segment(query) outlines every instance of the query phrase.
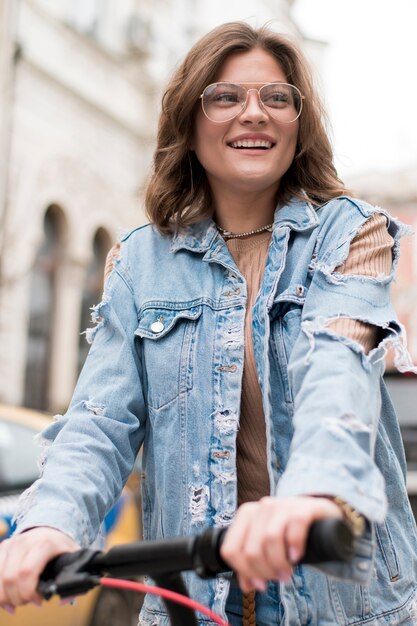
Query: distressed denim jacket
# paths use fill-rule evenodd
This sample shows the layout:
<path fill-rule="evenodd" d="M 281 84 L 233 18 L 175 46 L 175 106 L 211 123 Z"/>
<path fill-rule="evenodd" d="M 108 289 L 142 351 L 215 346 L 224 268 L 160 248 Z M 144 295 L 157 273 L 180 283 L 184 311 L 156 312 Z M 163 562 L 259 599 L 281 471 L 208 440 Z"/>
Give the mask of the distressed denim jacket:
<path fill-rule="evenodd" d="M 55 442 L 47 451 L 42 477 L 24 496 L 18 529 L 44 524 L 60 528 L 85 545 L 94 540 L 102 520 L 129 475 L 139 447 L 143 443 L 143 515 L 145 540 L 199 532 L 208 525 L 228 526 L 236 510 L 236 447 L 244 356 L 244 324 L 247 287 L 214 223 L 208 219 L 172 236 L 163 236 L 151 225 L 140 227 L 122 237 L 121 252 L 106 283 L 102 301 L 92 312 L 96 326 L 88 333 L 92 345 L 68 412 L 43 431 L 44 442 Z M 397 421 L 382 379 L 386 349 L 392 346 L 399 370 L 410 369 L 402 328 L 390 303 L 390 276 L 370 277 L 338 274 L 335 270 L 347 257 L 351 241 L 377 209 L 365 203 L 342 196 L 314 209 L 308 202 L 295 199 L 277 210 L 262 283 L 253 310 L 253 341 L 266 422 L 268 465 L 272 493 L 279 497 L 306 494 L 339 495 L 370 520 L 364 537 L 356 541 L 354 557 L 350 565 L 297 566 L 291 582 L 280 589 L 286 625 L 376 625 L 417 624 L 417 547 L 415 523 L 407 501 L 404 454 Z M 341 315 L 380 327 L 380 344 L 368 354 L 351 339 L 336 335 L 327 324 Z M 190 594 L 223 615 L 229 582 L 223 576 L 208 582 L 189 574 Z M 148 626 L 169 624 L 162 604 L 154 597 L 147 597 L 139 622 Z M 394 272 L 399 250 L 399 238 L 407 229 L 387 216 L 394 243 Z M 212 623 L 200 618 L 200 625 Z"/>

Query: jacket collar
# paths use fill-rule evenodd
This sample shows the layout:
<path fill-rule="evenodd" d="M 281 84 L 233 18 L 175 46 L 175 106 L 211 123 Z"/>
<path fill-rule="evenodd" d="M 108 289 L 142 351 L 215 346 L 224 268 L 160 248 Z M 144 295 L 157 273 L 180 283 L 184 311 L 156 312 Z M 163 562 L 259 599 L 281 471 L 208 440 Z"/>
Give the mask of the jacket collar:
<path fill-rule="evenodd" d="M 215 224 L 213 220 L 210 218 L 203 221 L 191 225 L 185 229 L 176 232 L 173 236 L 173 240 L 170 248 L 171 252 L 177 252 L 178 250 L 185 249 L 195 252 L 206 252 L 211 246 L 213 242 L 219 234 Z"/>
<path fill-rule="evenodd" d="M 274 221 L 274 230 L 279 227 L 284 226 L 288 226 L 294 230 L 299 231 L 309 230 L 319 224 L 319 220 L 316 211 L 311 203 L 306 200 L 300 198 L 292 197 L 289 202 L 275 210 Z"/>
<path fill-rule="evenodd" d="M 306 200 L 300 199 L 293 197 L 289 202 L 275 210 L 273 231 L 283 226 L 288 226 L 292 229 L 298 231 L 303 231 L 313 228 L 318 225 L 319 221 L 316 211 L 311 204 Z M 170 252 L 177 252 L 178 250 L 185 249 L 195 252 L 205 252 L 209 250 L 216 238 L 220 236 L 213 220 L 210 218 L 192 225 L 174 234 Z"/>

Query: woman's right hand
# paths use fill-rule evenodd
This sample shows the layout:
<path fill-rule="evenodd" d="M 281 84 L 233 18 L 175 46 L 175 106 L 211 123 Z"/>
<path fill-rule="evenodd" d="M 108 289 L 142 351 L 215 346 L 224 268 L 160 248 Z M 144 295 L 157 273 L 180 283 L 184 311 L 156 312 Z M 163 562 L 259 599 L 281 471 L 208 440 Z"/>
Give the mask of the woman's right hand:
<path fill-rule="evenodd" d="M 66 533 L 50 527 L 36 527 L 5 540 L 0 545 L 0 607 L 11 613 L 14 612 L 14 607 L 29 603 L 41 604 L 42 599 L 36 590 L 38 583 L 39 577 L 48 562 L 55 557 L 63 553 L 78 550 L 79 546 Z"/>

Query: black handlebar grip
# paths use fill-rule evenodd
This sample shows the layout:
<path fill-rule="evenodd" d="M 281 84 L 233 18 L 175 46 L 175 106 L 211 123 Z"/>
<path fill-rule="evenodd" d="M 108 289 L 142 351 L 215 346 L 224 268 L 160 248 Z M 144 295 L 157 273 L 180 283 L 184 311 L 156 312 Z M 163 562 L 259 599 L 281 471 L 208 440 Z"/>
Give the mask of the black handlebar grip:
<path fill-rule="evenodd" d="M 46 581 L 54 579 L 60 574 L 63 569 L 75 562 L 79 559 L 80 555 L 83 551 L 74 551 L 76 552 L 66 553 L 56 557 L 49 561 L 45 568 L 40 577 L 41 580 Z"/>
<path fill-rule="evenodd" d="M 97 584 L 96 580 L 92 576 L 94 569 L 91 565 L 98 552 L 90 549 L 82 549 L 77 551 L 63 554 L 49 561 L 42 573 L 39 580 L 38 591 L 45 599 L 48 599 L 57 592 L 62 597 L 68 597 L 82 593 L 88 590 Z"/>
<path fill-rule="evenodd" d="M 323 519 L 312 524 L 308 536 L 306 550 L 301 562 L 306 564 L 310 564 L 333 561 L 340 561 L 345 562 L 351 560 L 353 553 L 353 533 L 351 529 L 343 520 L 337 519 Z"/>
<path fill-rule="evenodd" d="M 300 559 L 300 563 L 305 564 L 315 564 L 334 561 L 343 562 L 347 562 L 352 558 L 353 552 L 353 533 L 349 526 L 342 520 L 333 518 L 320 520 L 315 522 L 311 525 L 307 539 L 306 550 L 304 556 Z M 220 549 L 226 533 L 228 529 L 210 529 L 204 534 L 213 533 L 213 537 L 207 537 L 205 543 L 217 548 L 215 563 L 212 555 L 210 561 L 205 561 L 206 570 L 200 564 L 200 570 L 209 576 L 218 573 L 224 572 L 228 567 L 222 559 L 220 555 Z"/>
<path fill-rule="evenodd" d="M 166 572 L 170 573 L 194 569 L 202 577 L 211 577 L 230 570 L 230 566 L 221 558 L 220 551 L 227 528 L 209 528 L 200 535 L 196 536 L 156 542 L 141 542 L 113 548 L 107 555 L 88 549 L 62 555 L 50 561 L 41 576 L 38 590 L 46 599 L 57 592 L 62 597 L 74 596 L 86 591 L 98 583 L 98 577 L 103 571 L 118 575 L 146 573 L 152 576 Z M 300 563 L 310 564 L 334 561 L 349 561 L 353 554 L 353 534 L 350 528 L 344 521 L 337 519 L 318 520 L 311 525 L 307 541 L 306 551 Z"/>

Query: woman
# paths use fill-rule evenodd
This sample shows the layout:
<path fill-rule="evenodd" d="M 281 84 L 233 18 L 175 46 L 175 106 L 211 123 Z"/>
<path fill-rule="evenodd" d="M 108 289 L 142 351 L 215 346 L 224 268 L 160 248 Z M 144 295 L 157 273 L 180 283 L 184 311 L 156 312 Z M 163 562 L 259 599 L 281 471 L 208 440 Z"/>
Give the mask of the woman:
<path fill-rule="evenodd" d="M 128 476 L 140 445 L 144 442 L 143 514 L 145 539 L 194 533 L 209 525 L 230 526 L 222 554 L 238 573 L 240 590 L 221 578 L 208 582 L 189 576 L 190 593 L 226 616 L 233 625 L 248 623 L 242 605 L 255 604 L 257 625 L 416 624 L 416 532 L 406 493 L 404 456 L 397 422 L 382 380 L 384 354 L 389 346 L 396 348 L 396 364 L 401 371 L 409 367 L 400 327 L 388 297 L 402 228 L 383 211 L 350 197 L 336 174 L 318 100 L 304 59 L 291 42 L 267 29 L 256 30 L 243 23 L 229 23 L 213 30 L 195 45 L 173 77 L 164 96 L 152 176 L 147 187 L 146 204 L 151 224 L 129 232 L 111 253 L 103 300 L 93 313 L 98 325 L 90 332 L 91 349 L 68 412 L 43 433 L 50 446 L 42 476 L 24 500 L 17 535 L 0 549 L 0 603 L 9 608 L 37 598 L 34 591 L 37 575 L 52 556 L 93 541 L 102 520 Z M 316 569 L 296 565 L 303 553 L 307 530 L 314 519 L 344 517 L 356 532 L 355 555 L 350 565 L 332 564 Z M 154 598 L 146 598 L 139 624 L 168 624 L 162 605 Z"/>

